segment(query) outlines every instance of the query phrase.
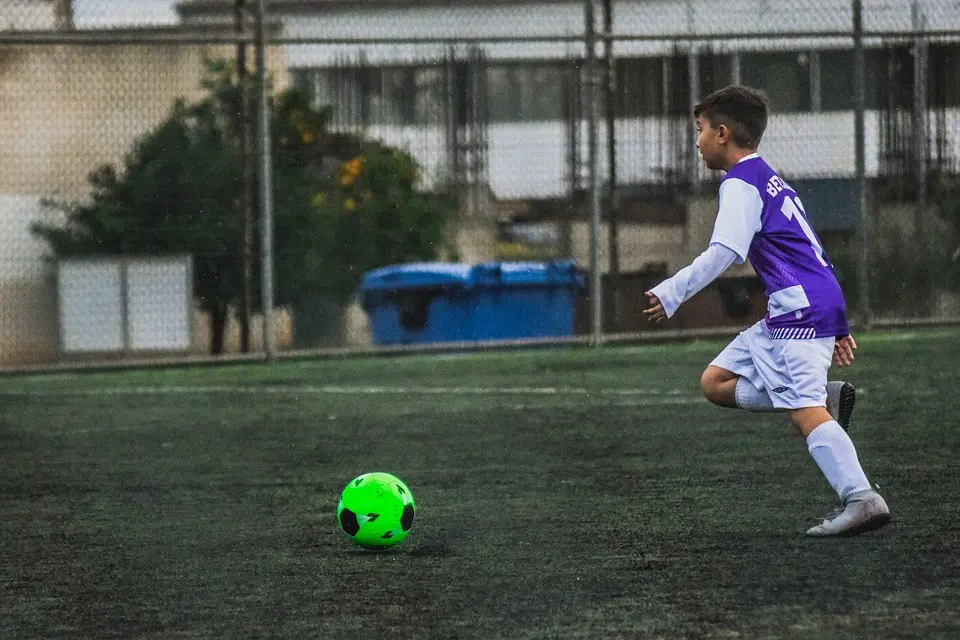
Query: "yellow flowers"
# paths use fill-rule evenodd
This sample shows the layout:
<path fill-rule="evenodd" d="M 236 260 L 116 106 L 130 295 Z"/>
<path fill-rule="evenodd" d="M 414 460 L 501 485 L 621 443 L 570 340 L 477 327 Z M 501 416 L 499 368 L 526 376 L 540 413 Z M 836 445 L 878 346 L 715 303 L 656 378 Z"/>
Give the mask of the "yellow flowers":
<path fill-rule="evenodd" d="M 364 160 L 362 156 L 358 156 L 343 164 L 341 170 L 340 181 L 342 186 L 351 186 L 356 182 L 363 170 L 364 164 Z"/>
<path fill-rule="evenodd" d="M 362 155 L 359 155 L 341 165 L 340 178 L 340 184 L 345 187 L 353 187 L 362 173 L 364 168 L 364 159 Z M 353 213 L 358 207 L 358 201 L 353 197 L 348 197 L 344 202 L 344 208 L 347 213 Z M 364 200 L 368 200 L 367 194 L 370 190 L 366 190 L 362 195 Z"/>

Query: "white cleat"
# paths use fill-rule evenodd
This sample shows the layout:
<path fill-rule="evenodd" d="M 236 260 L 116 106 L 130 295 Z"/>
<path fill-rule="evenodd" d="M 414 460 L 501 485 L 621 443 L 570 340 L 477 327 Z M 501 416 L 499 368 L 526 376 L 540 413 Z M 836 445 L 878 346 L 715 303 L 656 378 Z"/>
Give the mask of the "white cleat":
<path fill-rule="evenodd" d="M 849 428 L 853 411 L 856 401 L 856 389 L 852 384 L 841 381 L 833 381 L 827 383 L 827 391 L 826 408 L 828 412 L 846 432 Z"/>
<path fill-rule="evenodd" d="M 845 537 L 854 536 L 881 528 L 890 522 L 890 514 L 889 509 L 883 498 L 874 491 L 868 490 L 855 493 L 849 497 L 843 507 L 835 510 L 828 514 L 822 523 L 809 529 L 805 534 L 814 537 Z"/>

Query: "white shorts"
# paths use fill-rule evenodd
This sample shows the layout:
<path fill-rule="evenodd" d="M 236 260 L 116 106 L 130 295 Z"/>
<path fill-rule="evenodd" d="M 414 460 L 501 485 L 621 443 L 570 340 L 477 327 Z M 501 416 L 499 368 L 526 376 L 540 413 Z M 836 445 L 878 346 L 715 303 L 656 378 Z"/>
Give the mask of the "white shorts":
<path fill-rule="evenodd" d="M 831 365 L 835 342 L 835 337 L 807 339 L 771 339 L 765 329 L 765 322 L 761 321 L 739 334 L 710 364 L 732 372 L 746 379 L 759 390 L 765 389 L 771 397 L 774 407 L 780 409 L 794 409 L 825 406 L 826 396 L 827 374 Z"/>

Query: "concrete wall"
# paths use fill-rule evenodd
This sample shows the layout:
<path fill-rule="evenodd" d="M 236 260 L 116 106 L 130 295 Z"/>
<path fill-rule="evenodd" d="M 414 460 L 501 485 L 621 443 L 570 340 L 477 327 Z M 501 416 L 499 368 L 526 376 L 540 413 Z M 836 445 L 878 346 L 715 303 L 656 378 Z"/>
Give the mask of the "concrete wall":
<path fill-rule="evenodd" d="M 120 165 L 136 140 L 166 119 L 176 98 L 195 99 L 202 93 L 199 87 L 205 56 L 220 57 L 233 55 L 230 48 L 187 45 L 75 46 L 0 46 L 0 219 L 3 225 L 0 246 L 0 364 L 49 362 L 55 359 L 57 340 L 56 294 L 52 265 L 47 261 L 48 248 L 28 231 L 32 222 L 53 219 L 40 205 L 41 200 L 76 201 L 89 197 L 88 174 L 105 163 Z M 273 49 L 268 63 L 281 89 L 287 77 L 279 49 Z M 198 352 L 205 350 L 205 329 L 196 331 Z M 282 322 L 279 331 L 281 344 L 288 344 L 288 333 Z M 232 346 L 236 341 L 235 331 L 227 337 Z M 206 327 L 202 318 L 197 324 Z"/>
<path fill-rule="evenodd" d="M 54 28 L 55 22 L 53 0 L 0 0 L 0 31 L 23 30 L 49 30 Z"/>

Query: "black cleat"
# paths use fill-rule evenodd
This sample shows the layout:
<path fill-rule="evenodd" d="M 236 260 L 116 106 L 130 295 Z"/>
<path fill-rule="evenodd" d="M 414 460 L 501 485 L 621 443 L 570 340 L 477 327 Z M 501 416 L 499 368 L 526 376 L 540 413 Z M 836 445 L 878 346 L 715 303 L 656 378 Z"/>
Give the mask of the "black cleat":
<path fill-rule="evenodd" d="M 849 430 L 853 411 L 856 401 L 856 390 L 854 386 L 847 382 L 837 381 L 827 383 L 827 394 L 826 409 L 831 415 L 845 431 Z"/>

